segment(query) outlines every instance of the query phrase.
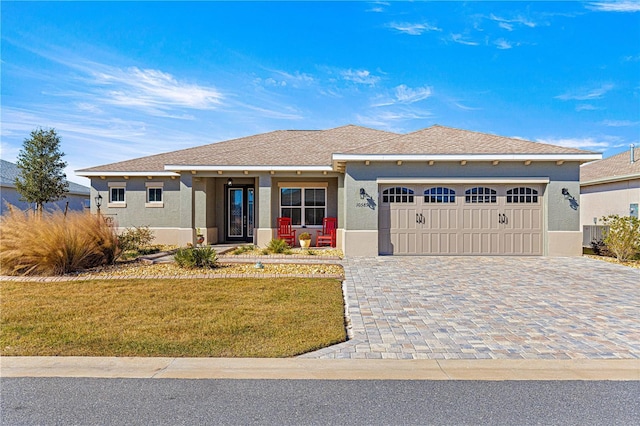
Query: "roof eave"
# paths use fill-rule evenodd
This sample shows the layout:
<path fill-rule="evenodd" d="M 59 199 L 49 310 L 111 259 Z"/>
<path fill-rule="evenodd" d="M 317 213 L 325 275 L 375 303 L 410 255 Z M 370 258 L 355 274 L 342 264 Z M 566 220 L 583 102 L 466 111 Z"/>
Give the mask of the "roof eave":
<path fill-rule="evenodd" d="M 140 176 L 167 177 L 178 177 L 179 173 L 170 172 L 166 171 L 140 171 L 136 172 L 122 171 L 85 171 L 79 170 L 74 172 L 77 176 L 86 177 L 114 177 L 131 176 L 135 177 Z"/>
<path fill-rule="evenodd" d="M 576 154 L 566 153 L 564 154 L 333 154 L 332 161 L 375 161 L 379 162 L 390 161 L 422 162 L 425 161 L 573 161 L 586 162 L 602 159 L 602 154 L 594 153 Z"/>
<path fill-rule="evenodd" d="M 631 174 L 618 176 L 612 176 L 603 178 L 595 179 L 583 182 L 579 182 L 581 186 L 589 186 L 607 183 L 632 180 L 636 179 L 640 179 L 640 173 L 635 173 Z"/>
<path fill-rule="evenodd" d="M 228 165 L 224 166 L 220 165 L 166 165 L 165 170 L 178 173 L 187 171 L 206 172 L 228 171 L 233 172 L 241 172 L 245 171 L 256 172 L 285 171 L 299 171 L 316 172 L 333 171 L 332 166 L 323 166 L 319 165 L 313 166 L 294 165 L 288 166 L 283 165 L 277 166 L 260 166 L 256 165 L 252 166 Z"/>

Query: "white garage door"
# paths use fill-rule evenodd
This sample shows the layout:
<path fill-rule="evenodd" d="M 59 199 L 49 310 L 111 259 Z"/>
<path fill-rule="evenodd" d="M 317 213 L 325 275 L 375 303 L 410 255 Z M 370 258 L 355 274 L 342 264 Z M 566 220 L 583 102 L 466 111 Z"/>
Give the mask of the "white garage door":
<path fill-rule="evenodd" d="M 379 232 L 379 246 L 381 254 L 483 255 L 542 255 L 542 188 L 538 185 L 480 185 L 384 185 L 380 189 Z"/>

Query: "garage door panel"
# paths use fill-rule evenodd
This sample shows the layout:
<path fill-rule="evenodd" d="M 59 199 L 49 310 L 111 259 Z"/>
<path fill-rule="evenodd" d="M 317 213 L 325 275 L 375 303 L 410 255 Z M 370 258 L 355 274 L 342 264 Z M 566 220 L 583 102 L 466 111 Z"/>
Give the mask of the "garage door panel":
<path fill-rule="evenodd" d="M 459 185 L 445 188 L 421 187 L 412 187 L 416 194 L 410 202 L 396 202 L 381 206 L 380 214 L 387 214 L 379 222 L 381 226 L 381 252 L 399 254 L 423 254 L 446 255 L 454 254 L 487 255 L 541 255 L 543 248 L 543 220 L 542 189 L 538 187 L 518 187 L 506 185 L 468 186 Z M 388 223 L 389 229 L 383 228 Z M 387 236 L 384 242 L 385 231 Z"/>

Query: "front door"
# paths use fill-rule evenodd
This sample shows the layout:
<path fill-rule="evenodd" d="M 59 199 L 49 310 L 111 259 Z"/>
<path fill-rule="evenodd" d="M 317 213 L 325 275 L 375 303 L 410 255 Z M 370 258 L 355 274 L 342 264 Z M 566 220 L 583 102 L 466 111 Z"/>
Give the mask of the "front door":
<path fill-rule="evenodd" d="M 243 241 L 252 242 L 254 229 L 254 186 L 233 186 L 227 187 L 226 212 L 226 240 L 231 241 Z"/>

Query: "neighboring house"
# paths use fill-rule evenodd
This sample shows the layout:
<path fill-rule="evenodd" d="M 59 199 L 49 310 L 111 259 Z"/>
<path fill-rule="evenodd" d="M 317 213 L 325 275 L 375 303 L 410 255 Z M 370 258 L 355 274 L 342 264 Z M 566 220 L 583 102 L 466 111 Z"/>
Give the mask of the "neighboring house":
<path fill-rule="evenodd" d="M 17 191 L 15 185 L 15 181 L 20 172 L 16 164 L 4 160 L 0 160 L 0 198 L 1 202 L 0 209 L 0 214 L 4 214 L 7 210 L 7 203 L 12 205 L 22 210 L 33 208 L 34 205 L 20 200 L 21 196 Z M 69 182 L 69 191 L 64 199 L 54 202 L 45 204 L 44 208 L 47 210 L 59 209 L 64 211 L 68 204 L 68 209 L 80 211 L 89 206 L 89 202 L 90 188 L 71 182 Z"/>
<path fill-rule="evenodd" d="M 390 254 L 481 255 L 580 255 L 582 239 L 578 207 L 580 163 L 602 158 L 600 154 L 569 148 L 438 126 L 403 135 L 349 125 L 321 131 L 276 131 L 77 171 L 77 175 L 91 178 L 91 199 L 99 195 L 104 198 L 101 213 L 109 216 L 121 227 L 147 225 L 154 231 L 158 241 L 183 245 L 194 241 L 196 228 L 203 229 L 208 243 L 244 241 L 264 246 L 274 237 L 278 216 L 289 216 L 298 230 L 304 228 L 314 236 L 324 217 L 338 217 L 337 245 L 347 256 Z"/>
<path fill-rule="evenodd" d="M 581 209 L 580 220 L 584 235 L 583 245 L 588 246 L 592 240 L 602 239 L 600 218 L 613 214 L 621 216 L 633 216 L 637 218 L 640 201 L 640 149 L 632 146 L 631 149 L 608 158 L 582 165 L 580 169 L 581 203 Z"/>

